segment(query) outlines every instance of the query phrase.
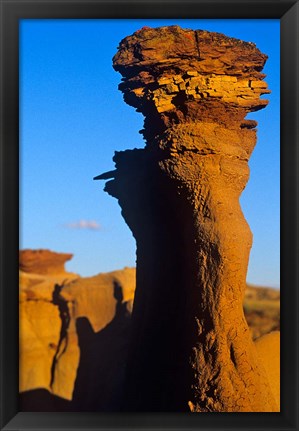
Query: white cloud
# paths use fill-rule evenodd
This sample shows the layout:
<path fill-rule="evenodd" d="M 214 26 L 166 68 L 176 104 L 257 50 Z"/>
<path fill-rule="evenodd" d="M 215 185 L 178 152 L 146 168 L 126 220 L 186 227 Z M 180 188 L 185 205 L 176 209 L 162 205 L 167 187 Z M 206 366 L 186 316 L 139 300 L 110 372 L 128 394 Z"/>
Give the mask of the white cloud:
<path fill-rule="evenodd" d="M 78 220 L 80 221 L 68 223 L 64 226 L 70 229 L 82 229 L 97 230 L 101 229 L 101 228 L 100 224 L 93 220 Z"/>

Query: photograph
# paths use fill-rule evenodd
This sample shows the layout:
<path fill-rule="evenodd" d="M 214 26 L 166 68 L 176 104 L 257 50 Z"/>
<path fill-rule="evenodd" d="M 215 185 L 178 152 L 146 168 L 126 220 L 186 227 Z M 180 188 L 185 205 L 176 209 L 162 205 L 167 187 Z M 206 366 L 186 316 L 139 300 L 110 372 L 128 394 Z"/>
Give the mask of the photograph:
<path fill-rule="evenodd" d="M 0 431 L 67 430 L 81 431 L 236 430 L 298 431 L 298 230 L 298 34 L 299 1 L 261 0 L 191 0 L 187 2 L 78 0 L 31 2 L 24 0 L 0 0 L 1 55 L 0 166 L 1 225 L 0 234 Z"/>
<path fill-rule="evenodd" d="M 19 24 L 19 412 L 190 413 L 280 413 L 280 241 L 281 167 L 280 150 L 280 98 L 281 28 L 279 19 L 173 19 L 54 19 L 22 18 Z"/>

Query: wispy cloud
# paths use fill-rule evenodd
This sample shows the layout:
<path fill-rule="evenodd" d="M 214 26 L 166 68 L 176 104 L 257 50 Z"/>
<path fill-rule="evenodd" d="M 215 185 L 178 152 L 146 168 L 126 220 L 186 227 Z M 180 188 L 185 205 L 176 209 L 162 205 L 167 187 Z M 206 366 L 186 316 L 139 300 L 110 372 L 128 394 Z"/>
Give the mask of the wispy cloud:
<path fill-rule="evenodd" d="M 65 224 L 65 228 L 66 227 L 70 229 L 81 229 L 96 230 L 100 230 L 101 228 L 100 224 L 93 220 L 80 220 L 78 221 Z"/>

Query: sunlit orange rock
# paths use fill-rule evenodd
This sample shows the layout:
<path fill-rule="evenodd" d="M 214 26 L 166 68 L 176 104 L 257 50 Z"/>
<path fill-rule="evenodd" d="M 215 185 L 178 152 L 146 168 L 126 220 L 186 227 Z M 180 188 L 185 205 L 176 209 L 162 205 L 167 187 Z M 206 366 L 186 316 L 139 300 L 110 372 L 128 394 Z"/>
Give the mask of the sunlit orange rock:
<path fill-rule="evenodd" d="M 55 274 L 64 273 L 65 271 L 64 264 L 74 256 L 72 254 L 64 253 L 59 253 L 48 250 L 40 249 L 42 250 L 35 250 L 27 249 L 25 250 L 20 250 L 19 255 L 19 264 L 20 270 L 27 273 L 46 274 Z"/>
<path fill-rule="evenodd" d="M 119 411 L 122 404 L 122 394 L 129 334 L 130 320 L 135 288 L 135 268 L 123 268 L 125 269 L 86 278 L 82 278 L 70 273 L 45 275 L 20 272 L 20 378 L 21 408 L 30 411 L 38 409 L 50 411 L 69 409 L 77 411 Z M 279 332 L 257 340 L 258 353 L 268 375 L 270 383 L 279 404 Z M 279 290 L 256 288 L 251 286 L 246 290 L 245 309 L 247 314 L 263 303 L 263 315 L 267 316 L 267 309 L 279 308 Z M 276 324 L 275 320 L 267 322 L 261 326 L 260 320 L 254 323 L 252 312 L 249 323 L 254 324 L 254 334 L 264 333 L 270 325 Z"/>
<path fill-rule="evenodd" d="M 20 267 L 31 271 L 20 270 L 20 285 L 19 308 L 20 312 L 19 365 L 19 391 L 24 394 L 37 389 L 45 389 L 52 395 L 72 402 L 76 410 L 81 411 L 110 409 L 115 401 L 115 390 L 119 396 L 123 380 L 125 361 L 127 351 L 129 322 L 135 290 L 135 268 L 130 268 L 86 278 L 65 271 L 62 263 L 69 254 L 54 253 L 47 250 L 40 251 L 28 250 L 24 255 L 21 251 L 22 260 Z M 105 389 L 99 397 L 98 393 L 99 384 Z M 28 265 L 29 260 L 34 261 L 34 265 Z M 34 270 L 42 273 L 30 272 Z M 94 372 L 99 365 L 99 370 Z M 53 264 L 54 261 L 60 265 Z"/>
<path fill-rule="evenodd" d="M 132 321 L 132 338 L 128 366 L 125 408 L 132 411 L 269 412 L 278 410 L 264 367 L 258 357 L 242 308 L 249 254 L 252 243 L 252 234 L 240 207 L 239 198 L 249 178 L 248 161 L 256 142 L 256 121 L 245 119 L 247 113 L 264 108 L 268 102 L 259 96 L 270 92 L 261 72 L 267 58 L 255 45 L 220 34 L 199 30 L 184 30 L 177 26 L 154 28 L 144 28 L 122 40 L 113 61 L 114 68 L 124 76 L 119 87 L 124 94 L 124 100 L 145 116 L 143 135 L 146 140 L 146 148 L 117 152 L 114 158 L 117 170 L 95 177 L 101 179 L 113 178 L 106 185 L 105 191 L 118 199 L 124 217 L 137 242 L 137 282 Z"/>

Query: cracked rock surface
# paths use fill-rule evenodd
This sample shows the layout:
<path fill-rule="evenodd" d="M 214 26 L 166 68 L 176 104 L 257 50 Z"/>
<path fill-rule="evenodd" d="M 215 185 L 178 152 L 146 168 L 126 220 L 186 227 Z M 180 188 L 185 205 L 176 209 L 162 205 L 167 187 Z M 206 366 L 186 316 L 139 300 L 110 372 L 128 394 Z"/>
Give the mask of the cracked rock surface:
<path fill-rule="evenodd" d="M 123 215 L 137 242 L 137 282 L 132 321 L 132 338 L 129 356 L 124 409 L 138 411 L 257 412 L 278 410 L 262 365 L 258 358 L 242 308 L 249 254 L 252 242 L 252 234 L 240 207 L 239 198 L 249 178 L 248 161 L 256 142 L 256 121 L 244 119 L 247 113 L 264 108 L 268 102 L 259 96 L 269 93 L 262 72 L 267 56 L 259 51 L 253 43 L 241 41 L 221 34 L 198 30 L 184 30 L 177 26 L 154 28 L 146 27 L 123 39 L 113 60 L 114 69 L 120 72 L 123 78 L 119 87 L 126 101 L 145 116 L 143 135 L 146 141 L 146 148 L 116 152 L 114 159 L 117 169 L 108 175 L 100 175 L 98 179 L 114 178 L 106 183 L 105 190 L 119 201 Z"/>

